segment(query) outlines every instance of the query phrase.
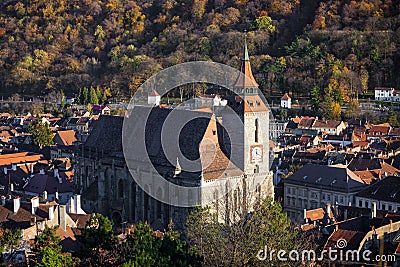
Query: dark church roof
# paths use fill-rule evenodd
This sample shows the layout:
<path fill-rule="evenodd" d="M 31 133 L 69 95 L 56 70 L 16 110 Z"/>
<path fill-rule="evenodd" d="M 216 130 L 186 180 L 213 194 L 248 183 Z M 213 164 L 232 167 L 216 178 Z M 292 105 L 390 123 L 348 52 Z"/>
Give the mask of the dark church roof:
<path fill-rule="evenodd" d="M 125 139 L 124 147 L 128 160 L 144 162 L 145 155 L 147 155 L 156 169 L 161 173 L 166 173 L 160 168 L 169 168 L 169 171 L 175 167 L 177 157 L 183 170 L 187 170 L 179 153 L 180 151 L 183 156 L 192 161 L 201 157 L 201 143 L 204 139 L 207 133 L 213 135 L 213 129 L 216 133 L 216 142 L 221 142 L 218 137 L 222 136 L 212 113 L 208 113 L 184 110 L 175 110 L 156 107 L 152 107 L 136 106 L 133 110 L 130 117 L 126 118 L 125 126 L 123 117 L 107 116 L 102 116 L 96 121 L 92 132 L 84 144 L 84 148 L 109 154 L 116 153 L 122 153 L 122 132 L 125 131 Z M 231 163 L 229 159 L 222 150 L 218 147 L 217 154 L 211 165 L 204 169 L 200 166 L 195 167 L 198 170 L 203 170 L 203 174 L 204 179 L 215 179 L 221 176 L 237 176 L 242 174 L 238 167 Z M 168 158 L 165 154 L 165 144 L 161 143 L 162 131 L 169 133 L 172 138 L 179 142 L 179 146 L 172 145 L 168 146 Z M 140 131 L 143 131 L 143 123 L 145 123 L 145 140 L 143 140 L 143 136 Z M 200 177 L 201 172 L 193 172 L 194 177 Z M 219 169 L 226 170 L 227 166 L 229 170 L 224 173 Z M 184 125 L 182 129 L 176 128 L 180 125 Z M 174 118 L 170 122 L 170 116 Z M 187 176 L 186 172 L 181 174 Z"/>
<path fill-rule="evenodd" d="M 84 144 L 84 148 L 89 149 L 93 151 L 102 151 L 107 152 L 118 151 L 122 151 L 122 130 L 123 122 L 124 118 L 117 116 L 100 116 L 98 120 L 94 122 L 93 129 L 91 133 Z"/>

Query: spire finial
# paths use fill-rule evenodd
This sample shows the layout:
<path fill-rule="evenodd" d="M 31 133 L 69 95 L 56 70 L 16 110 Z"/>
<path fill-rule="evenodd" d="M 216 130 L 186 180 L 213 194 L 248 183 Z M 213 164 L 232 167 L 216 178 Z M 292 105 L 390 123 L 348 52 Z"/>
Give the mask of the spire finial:
<path fill-rule="evenodd" d="M 244 44 L 244 55 L 243 60 L 245 61 L 249 61 L 249 58 L 247 46 L 247 33 L 245 29 Z"/>

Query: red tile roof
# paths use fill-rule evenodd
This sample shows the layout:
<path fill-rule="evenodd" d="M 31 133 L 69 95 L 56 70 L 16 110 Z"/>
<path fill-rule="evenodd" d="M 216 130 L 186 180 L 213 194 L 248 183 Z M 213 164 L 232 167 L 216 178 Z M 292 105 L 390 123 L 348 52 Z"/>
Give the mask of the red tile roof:
<path fill-rule="evenodd" d="M 313 127 L 318 128 L 337 128 L 341 123 L 341 121 L 331 120 L 324 121 L 320 120 L 316 120 L 313 125 Z"/>
<path fill-rule="evenodd" d="M 75 135 L 75 131 L 73 130 L 67 130 L 63 131 L 57 131 L 56 136 L 57 138 L 57 135 L 60 139 L 62 143 L 59 145 L 69 146 L 73 145 L 73 143 L 77 141 L 77 139 Z"/>
<path fill-rule="evenodd" d="M 43 156 L 39 154 L 37 154 L 26 152 L 21 152 L 23 153 L 8 154 L 0 155 L 0 166 L 10 165 L 15 164 L 20 164 L 30 162 L 36 162 L 42 159 Z"/>
<path fill-rule="evenodd" d="M 282 96 L 281 100 L 287 100 L 291 99 L 289 95 L 286 93 Z"/>
<path fill-rule="evenodd" d="M 312 221 L 322 220 L 324 218 L 325 214 L 325 210 L 322 208 L 317 208 L 319 209 L 310 210 L 306 211 L 306 218 Z M 331 208 L 330 213 L 330 218 L 334 218 L 334 215 Z"/>
<path fill-rule="evenodd" d="M 325 245 L 325 249 L 332 248 L 338 248 L 336 243 L 340 240 L 345 240 L 347 244 L 343 249 L 344 250 L 357 250 L 359 247 L 361 242 L 366 234 L 362 232 L 339 229 L 335 231 L 334 231 L 328 239 Z"/>
<path fill-rule="evenodd" d="M 152 96 L 161 96 L 154 90 L 153 90 L 147 95 Z"/>
<path fill-rule="evenodd" d="M 252 73 L 251 66 L 249 61 L 243 61 L 242 64 L 241 68 L 241 72 L 238 78 L 237 78 L 235 86 L 238 87 L 254 87 L 258 88 L 259 85 L 258 84 L 255 80 L 255 79 Z"/>

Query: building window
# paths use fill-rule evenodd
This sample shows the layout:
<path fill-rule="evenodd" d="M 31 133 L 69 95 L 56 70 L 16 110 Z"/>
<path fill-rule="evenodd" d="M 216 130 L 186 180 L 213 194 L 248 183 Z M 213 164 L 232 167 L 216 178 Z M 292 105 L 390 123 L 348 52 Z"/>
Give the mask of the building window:
<path fill-rule="evenodd" d="M 255 141 L 257 144 L 259 140 L 258 136 L 259 132 L 259 126 L 258 119 L 255 119 Z"/>
<path fill-rule="evenodd" d="M 123 181 L 121 178 L 118 182 L 118 189 L 117 193 L 118 191 L 118 196 L 119 198 L 123 198 L 123 189 L 124 191 L 123 186 Z"/>

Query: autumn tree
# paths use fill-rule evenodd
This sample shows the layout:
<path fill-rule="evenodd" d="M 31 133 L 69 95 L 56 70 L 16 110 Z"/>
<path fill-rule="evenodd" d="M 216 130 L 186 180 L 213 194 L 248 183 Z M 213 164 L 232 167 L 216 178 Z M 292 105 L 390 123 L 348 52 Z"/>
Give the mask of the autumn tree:
<path fill-rule="evenodd" d="M 357 99 L 352 99 L 349 103 L 349 104 L 348 108 L 345 114 L 345 117 L 348 118 L 359 118 L 361 114 L 361 110 L 359 106 L 359 103 Z"/>

